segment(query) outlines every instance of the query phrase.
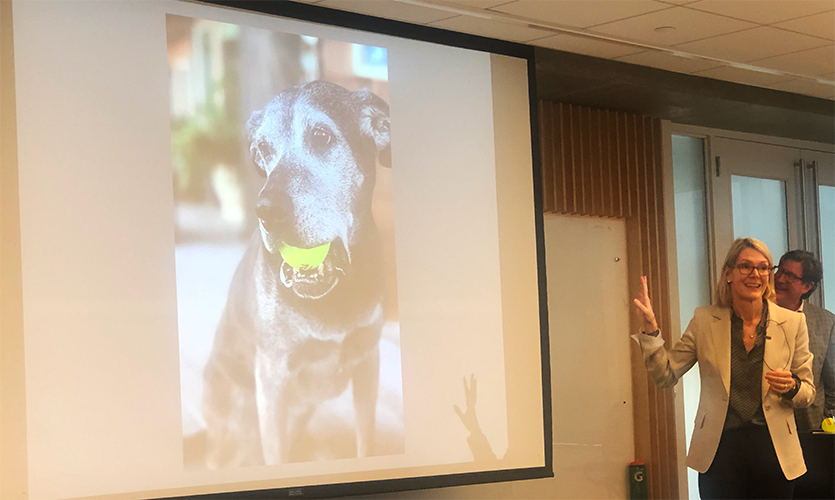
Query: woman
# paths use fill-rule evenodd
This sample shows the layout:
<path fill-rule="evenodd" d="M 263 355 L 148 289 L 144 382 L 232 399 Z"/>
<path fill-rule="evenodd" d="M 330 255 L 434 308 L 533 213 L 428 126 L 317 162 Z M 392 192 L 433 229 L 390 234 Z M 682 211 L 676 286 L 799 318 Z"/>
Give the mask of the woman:
<path fill-rule="evenodd" d="M 763 243 L 753 238 L 741 238 L 733 243 L 724 262 L 720 280 L 716 283 L 713 306 L 697 308 L 694 316 L 680 340 L 669 351 L 664 348 L 648 294 L 646 278 L 642 276 L 642 293 L 634 302 L 643 323 L 643 333 L 632 336 L 640 344 L 648 372 L 658 386 L 670 387 L 698 361 L 701 380 L 701 394 L 687 462 L 688 466 L 698 471 L 701 498 L 792 498 L 795 478 L 805 473 L 806 469 L 796 431 L 793 408 L 806 406 L 814 400 L 815 392 L 812 377 L 812 356 L 808 348 L 808 334 L 804 316 L 775 305 L 773 262 L 769 251 Z"/>

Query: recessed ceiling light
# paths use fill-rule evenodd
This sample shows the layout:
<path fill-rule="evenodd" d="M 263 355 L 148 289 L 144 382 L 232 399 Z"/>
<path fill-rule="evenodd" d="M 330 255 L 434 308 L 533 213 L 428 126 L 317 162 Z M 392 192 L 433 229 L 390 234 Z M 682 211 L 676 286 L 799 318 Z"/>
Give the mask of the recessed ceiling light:
<path fill-rule="evenodd" d="M 655 28 L 654 30 L 655 32 L 664 34 L 665 33 L 669 33 L 677 29 L 673 26 L 666 25 L 668 26 L 660 26 Z"/>

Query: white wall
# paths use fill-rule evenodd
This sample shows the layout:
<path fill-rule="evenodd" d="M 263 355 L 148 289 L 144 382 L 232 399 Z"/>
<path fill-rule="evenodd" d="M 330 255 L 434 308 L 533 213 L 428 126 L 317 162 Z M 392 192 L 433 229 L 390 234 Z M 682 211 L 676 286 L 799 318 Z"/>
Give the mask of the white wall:
<path fill-rule="evenodd" d="M 561 216 L 545 216 L 551 367 L 551 383 L 553 415 L 553 450 L 554 478 L 417 491 L 381 495 L 387 498 L 456 499 L 575 499 L 628 498 L 626 467 L 634 458 L 629 326 L 630 300 L 628 296 L 625 225 L 623 221 Z"/>

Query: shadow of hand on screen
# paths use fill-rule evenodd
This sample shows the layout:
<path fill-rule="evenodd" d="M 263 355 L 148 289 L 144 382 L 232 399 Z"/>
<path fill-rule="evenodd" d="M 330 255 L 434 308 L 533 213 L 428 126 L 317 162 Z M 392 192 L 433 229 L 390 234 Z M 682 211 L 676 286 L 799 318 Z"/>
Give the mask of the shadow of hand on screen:
<path fill-rule="evenodd" d="M 465 376 L 463 380 L 466 403 L 466 409 L 463 413 L 458 405 L 453 405 L 454 410 L 470 434 L 467 440 L 472 454 L 475 461 L 488 461 L 497 460 L 497 457 L 493 451 L 491 445 L 482 431 L 479 424 L 476 412 L 477 388 L 477 381 L 472 373 L 471 375 L 469 385 Z"/>

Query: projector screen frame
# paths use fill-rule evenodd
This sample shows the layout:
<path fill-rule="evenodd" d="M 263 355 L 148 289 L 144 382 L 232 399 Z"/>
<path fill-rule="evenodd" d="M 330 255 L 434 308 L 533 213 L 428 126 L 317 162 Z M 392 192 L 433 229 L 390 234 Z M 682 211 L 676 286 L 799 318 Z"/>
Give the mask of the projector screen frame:
<path fill-rule="evenodd" d="M 552 416 L 550 374 L 550 348 L 545 261 L 545 252 L 538 105 L 535 71 L 535 48 L 528 45 L 349 12 L 315 5 L 282 0 L 276 1 L 241 0 L 194 0 L 198 3 L 373 33 L 525 59 L 527 64 L 534 211 L 536 242 L 541 358 L 544 450 L 544 466 L 527 468 L 463 473 L 343 483 L 322 484 L 298 487 L 276 488 L 185 496 L 175 498 L 226 499 L 295 498 L 329 498 L 350 495 L 360 495 L 469 485 L 553 477 L 552 445 Z"/>
<path fill-rule="evenodd" d="M 530 123 L 532 194 L 535 235 L 537 292 L 539 316 L 539 343 L 541 359 L 542 415 L 544 454 L 543 466 L 489 471 L 434 475 L 367 481 L 233 491 L 218 493 L 181 496 L 175 498 L 318 498 L 435 488 L 507 481 L 553 477 L 552 452 L 552 425 L 549 344 L 545 268 L 545 253 L 539 135 L 538 102 L 536 98 L 534 49 L 530 46 L 487 38 L 334 10 L 314 5 L 282 1 L 243 1 L 203 0 L 189 3 L 210 5 L 355 30 L 518 58 L 527 61 L 528 95 Z M 151 489 L 141 494 L 149 498 L 163 498 L 171 492 Z M 17 205 L 18 200 L 5 199 L 4 206 Z M 15 259 L 20 266 L 19 252 Z"/>

